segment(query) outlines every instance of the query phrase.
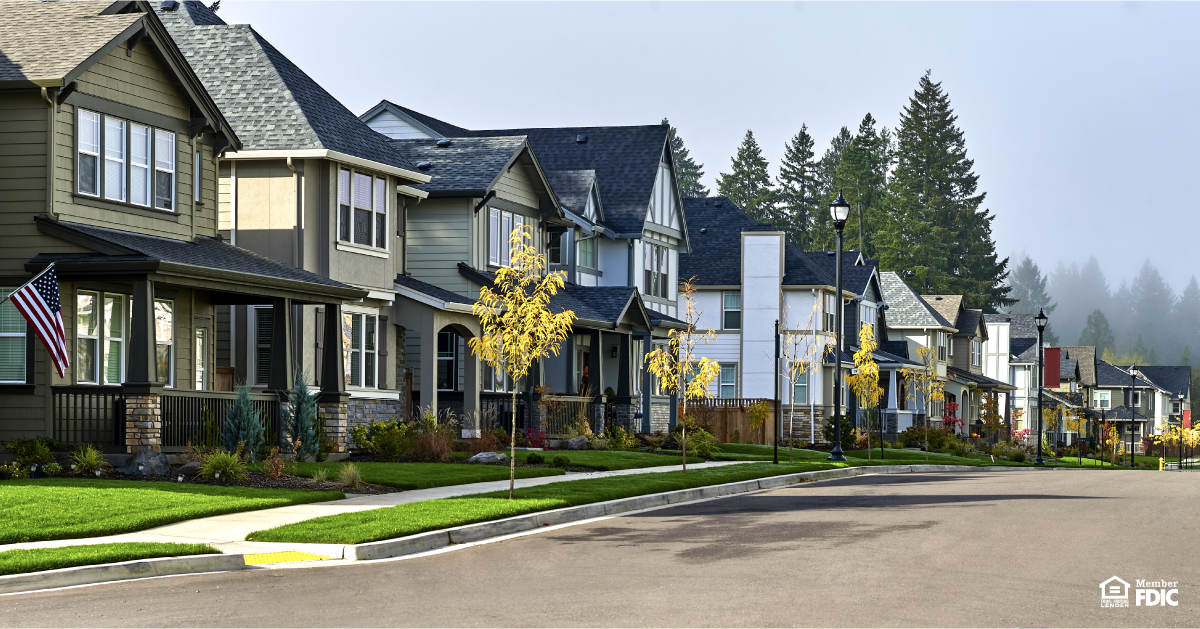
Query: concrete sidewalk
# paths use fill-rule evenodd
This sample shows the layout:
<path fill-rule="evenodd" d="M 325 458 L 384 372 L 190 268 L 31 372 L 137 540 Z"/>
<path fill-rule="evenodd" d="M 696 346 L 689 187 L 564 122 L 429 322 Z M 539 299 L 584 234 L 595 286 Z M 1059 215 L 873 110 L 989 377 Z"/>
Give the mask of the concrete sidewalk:
<path fill-rule="evenodd" d="M 329 557 L 341 558 L 343 545 L 266 543 L 244 541 L 249 533 L 320 517 L 389 507 L 419 501 L 485 493 L 507 489 L 510 481 L 504 480 L 373 495 L 347 494 L 347 499 L 235 513 L 179 522 L 139 532 L 102 537 L 56 540 L 0 545 L 0 552 L 7 550 L 123 542 L 147 542 L 202 543 L 211 545 L 224 553 L 261 553 L 291 550 Z M 682 467 L 673 465 L 603 472 L 579 473 L 515 480 L 515 488 L 523 488 L 561 482 L 637 474 L 679 471 Z M 761 462 L 757 461 L 714 461 L 689 465 L 689 470 Z"/>

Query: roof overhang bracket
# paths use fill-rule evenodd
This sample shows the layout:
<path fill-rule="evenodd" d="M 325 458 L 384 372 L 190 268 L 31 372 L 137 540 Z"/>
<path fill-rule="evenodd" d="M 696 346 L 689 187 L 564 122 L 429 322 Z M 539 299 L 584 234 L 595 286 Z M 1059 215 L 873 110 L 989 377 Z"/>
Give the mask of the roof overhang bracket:
<path fill-rule="evenodd" d="M 494 189 L 487 192 L 480 202 L 474 206 L 474 213 L 477 214 L 492 198 L 496 196 L 496 192 Z"/>
<path fill-rule="evenodd" d="M 73 81 L 57 91 L 56 100 L 56 113 L 61 112 L 61 106 L 69 96 L 77 90 L 78 86 L 77 82 Z"/>
<path fill-rule="evenodd" d="M 146 31 L 144 27 L 133 34 L 126 42 L 126 56 L 131 58 L 133 50 L 138 43 L 146 36 Z"/>
<path fill-rule="evenodd" d="M 198 117 L 192 117 L 190 121 L 190 127 L 189 132 L 190 138 L 195 138 L 204 130 L 202 129 L 212 126 L 208 119 L 202 115 Z"/>
<path fill-rule="evenodd" d="M 224 150 L 233 146 L 223 132 L 216 131 L 213 146 L 213 159 L 214 163 L 221 157 Z"/>

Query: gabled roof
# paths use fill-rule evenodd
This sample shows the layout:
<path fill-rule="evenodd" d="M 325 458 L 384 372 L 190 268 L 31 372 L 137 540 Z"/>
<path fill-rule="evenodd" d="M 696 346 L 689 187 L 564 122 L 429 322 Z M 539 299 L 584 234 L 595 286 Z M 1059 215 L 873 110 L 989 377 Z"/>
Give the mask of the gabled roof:
<path fill-rule="evenodd" d="M 1144 367 L 1138 366 L 1139 371 L 1152 382 L 1169 393 L 1176 398 L 1180 396 L 1187 397 L 1189 392 L 1191 381 L 1191 366 L 1148 366 Z"/>
<path fill-rule="evenodd" d="M 417 128 L 429 133 L 433 138 L 456 137 L 461 137 L 469 134 L 468 130 L 420 113 L 389 101 L 385 99 L 369 110 L 361 115 L 360 119 L 367 120 L 385 110 L 405 120 Z"/>
<path fill-rule="evenodd" d="M 640 322 L 648 326 L 653 325 L 649 312 L 644 306 L 636 287 L 622 286 L 582 286 L 567 282 L 563 288 L 550 298 L 550 307 L 552 311 L 560 312 L 566 310 L 574 311 L 579 323 L 589 326 L 606 325 L 617 326 L 628 313 Z M 464 263 L 458 263 L 459 274 L 474 282 L 484 285 L 489 285 L 495 280 L 495 273 L 477 269 Z"/>
<path fill-rule="evenodd" d="M 975 373 L 952 366 L 947 366 L 947 373 L 962 380 L 974 383 L 981 388 L 1008 391 L 1016 390 L 1016 387 L 1007 383 L 993 379 L 982 374 Z"/>
<path fill-rule="evenodd" d="M 405 275 L 398 275 L 395 280 L 395 284 L 399 286 L 411 289 L 443 302 L 471 305 L 475 302 L 467 297 L 416 279 Z"/>
<path fill-rule="evenodd" d="M 983 341 L 989 337 L 985 326 L 981 326 L 983 313 L 982 310 L 972 309 L 964 309 L 960 312 L 958 320 L 955 325 L 960 334 L 981 335 Z"/>
<path fill-rule="evenodd" d="M 1060 362 L 1060 378 L 1067 379 L 1078 380 L 1079 376 L 1079 368 L 1078 361 L 1074 359 L 1062 359 Z"/>
<path fill-rule="evenodd" d="M 1078 362 L 1079 381 L 1082 386 L 1095 386 L 1096 382 L 1096 348 L 1093 346 L 1061 346 L 1065 356 Z"/>
<path fill-rule="evenodd" d="M 528 146 L 527 139 L 523 136 L 483 138 L 451 138 L 448 146 L 438 147 L 436 139 L 404 139 L 387 141 L 411 163 L 430 163 L 429 168 L 422 171 L 432 178 L 428 183 L 411 186 L 429 192 L 434 196 L 445 196 L 436 193 L 458 192 L 469 196 L 483 196 Z"/>
<path fill-rule="evenodd" d="M 584 217 L 584 212 L 593 189 L 597 184 L 596 172 L 592 168 L 582 170 L 559 170 L 547 171 L 546 175 L 552 189 L 562 205 L 579 217 Z M 603 214 L 602 209 L 597 203 L 597 222 L 603 222 Z"/>
<path fill-rule="evenodd" d="M 971 329 L 958 326 L 959 316 L 963 308 L 963 295 L 922 295 L 921 298 L 934 310 L 954 327 L 958 328 L 960 333 L 973 333 Z"/>
<path fill-rule="evenodd" d="M 1121 405 L 1111 409 L 1104 413 L 1104 419 L 1109 420 L 1130 420 L 1130 408 L 1124 405 Z M 1133 414 L 1133 420 L 1144 420 L 1148 418 L 1134 409 Z"/>
<path fill-rule="evenodd" d="M 908 342 L 903 340 L 891 341 L 881 341 L 880 346 L 883 350 L 892 355 L 908 359 L 909 358 L 908 347 Z"/>
<path fill-rule="evenodd" d="M 889 328 L 945 328 L 954 329 L 953 325 L 924 301 L 894 272 L 880 272 L 880 284 L 884 298 L 889 307 L 887 314 Z"/>
<path fill-rule="evenodd" d="M 227 25 L 201 2 L 186 0 L 174 11 L 164 11 L 159 3 L 156 11 L 209 92 L 227 117 L 243 142 L 243 154 L 253 151 L 325 150 L 354 157 L 397 170 L 390 173 L 417 181 L 424 181 L 425 177 L 416 171 L 412 163 L 389 145 L 386 137 L 371 129 L 249 25 Z"/>
<path fill-rule="evenodd" d="M 1131 384 L 1131 378 L 1127 367 L 1118 367 L 1102 360 L 1097 362 L 1097 386 L 1104 387 L 1128 388 Z M 1153 387 L 1157 388 L 1155 384 L 1142 377 L 1138 377 L 1136 386 L 1141 387 Z"/>

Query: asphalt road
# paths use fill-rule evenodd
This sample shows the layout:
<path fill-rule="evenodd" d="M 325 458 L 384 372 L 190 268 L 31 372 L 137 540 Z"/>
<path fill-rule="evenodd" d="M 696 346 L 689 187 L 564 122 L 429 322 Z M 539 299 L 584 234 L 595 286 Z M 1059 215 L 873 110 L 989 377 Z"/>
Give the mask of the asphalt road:
<path fill-rule="evenodd" d="M 346 566 L 245 572 L 146 580 L 45 593 L 0 597 L 0 626 L 1013 626 L 1194 626 L 1200 623 L 1200 474 L 1115 471 L 1020 472 L 870 476 L 820 483 L 642 513 L 421 558 Z M 1131 586 L 1128 608 L 1101 608 L 1100 583 L 1115 575 L 1135 586 L 1137 579 L 1177 581 L 1177 607 L 1139 607 Z"/>

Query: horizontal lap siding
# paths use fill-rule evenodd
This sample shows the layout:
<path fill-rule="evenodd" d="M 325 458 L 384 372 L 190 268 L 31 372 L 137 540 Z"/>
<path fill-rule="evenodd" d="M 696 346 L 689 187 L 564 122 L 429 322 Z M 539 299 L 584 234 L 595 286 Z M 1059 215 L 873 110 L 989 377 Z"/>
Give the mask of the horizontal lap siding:
<path fill-rule="evenodd" d="M 520 164 L 514 164 L 512 168 L 505 173 L 496 184 L 495 189 L 499 198 L 515 202 L 535 209 L 539 208 L 539 197 L 528 173 Z"/>
<path fill-rule="evenodd" d="M 174 77 L 160 64 L 156 55 L 148 54 L 146 46 L 137 46 L 130 58 L 122 47 L 98 62 L 79 77 L 79 91 L 184 120 L 190 119 L 189 106 L 178 88 Z"/>
<path fill-rule="evenodd" d="M 407 224 L 408 247 L 407 258 L 408 269 L 415 278 L 455 292 L 466 293 L 469 282 L 458 273 L 457 263 L 470 261 L 471 210 L 468 203 L 461 200 L 427 201 L 409 208 Z"/>

